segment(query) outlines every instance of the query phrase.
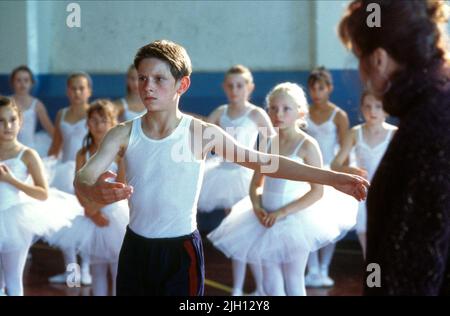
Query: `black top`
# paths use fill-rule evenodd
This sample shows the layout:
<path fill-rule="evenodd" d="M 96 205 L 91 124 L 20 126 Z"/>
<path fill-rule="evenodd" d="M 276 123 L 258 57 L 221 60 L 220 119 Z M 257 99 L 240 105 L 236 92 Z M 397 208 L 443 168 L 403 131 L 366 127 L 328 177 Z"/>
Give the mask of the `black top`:
<path fill-rule="evenodd" d="M 385 110 L 390 114 L 400 119 L 399 128 L 387 150 L 372 181 L 367 200 L 368 215 L 367 226 L 367 263 L 378 263 L 380 268 L 381 287 L 369 287 L 364 279 L 364 295 L 450 295 L 450 265 L 449 261 L 450 231 L 450 92 L 449 69 L 437 66 L 432 69 L 399 75 L 384 99 Z M 373 269 L 366 273 L 370 280 L 374 280 Z"/>

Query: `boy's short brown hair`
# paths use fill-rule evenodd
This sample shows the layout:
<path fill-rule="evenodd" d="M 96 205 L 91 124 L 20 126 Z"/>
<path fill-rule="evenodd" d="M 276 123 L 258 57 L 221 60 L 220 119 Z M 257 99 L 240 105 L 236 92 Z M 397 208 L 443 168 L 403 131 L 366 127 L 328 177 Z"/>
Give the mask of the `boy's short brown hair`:
<path fill-rule="evenodd" d="M 189 56 L 184 48 L 180 45 L 171 41 L 165 40 L 158 40 L 151 43 L 140 48 L 137 53 L 134 59 L 134 64 L 137 70 L 140 63 L 143 59 L 150 58 L 156 58 L 161 60 L 165 62 L 169 65 L 171 73 L 177 82 L 180 79 L 185 76 L 190 76 L 192 70 L 191 61 Z"/>
<path fill-rule="evenodd" d="M 308 87 L 312 86 L 316 83 L 322 83 L 330 87 L 333 85 L 333 82 L 331 74 L 325 67 L 321 66 L 314 69 L 312 71 L 308 78 Z"/>

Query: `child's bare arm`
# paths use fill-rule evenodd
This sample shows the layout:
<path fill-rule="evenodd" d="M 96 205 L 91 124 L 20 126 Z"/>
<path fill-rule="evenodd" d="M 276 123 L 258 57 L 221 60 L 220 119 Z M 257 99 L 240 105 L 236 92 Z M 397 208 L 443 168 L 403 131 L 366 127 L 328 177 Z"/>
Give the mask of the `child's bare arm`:
<path fill-rule="evenodd" d="M 349 173 L 358 175 L 367 178 L 367 172 L 362 169 L 349 166 L 345 165 L 347 160 L 348 162 L 350 153 L 356 142 L 356 129 L 354 128 L 349 130 L 346 135 L 338 153 L 334 159 L 331 164 L 331 168 L 336 171 Z"/>
<path fill-rule="evenodd" d="M 36 111 L 38 117 L 41 124 L 51 137 L 53 137 L 54 131 L 54 126 L 48 115 L 48 113 L 44 105 L 39 101 L 37 104 Z"/>
<path fill-rule="evenodd" d="M 48 152 L 48 156 L 53 156 L 57 157 L 61 149 L 63 140 L 60 128 L 60 123 L 62 114 L 62 110 L 60 110 L 57 114 L 55 123 L 55 127 L 54 131 L 51 145 Z"/>
<path fill-rule="evenodd" d="M 104 138 L 96 154 L 90 158 L 84 166 L 77 172 L 74 183 L 75 189 L 77 193 L 92 201 L 102 204 L 109 204 L 123 199 L 127 199 L 132 193 L 132 188 L 120 182 L 108 182 L 107 179 L 117 176 L 115 174 L 107 170 L 118 154 L 126 148 L 128 142 L 132 121 L 127 123 L 118 125 L 110 130 Z"/>
<path fill-rule="evenodd" d="M 336 126 L 337 130 L 337 134 L 339 146 L 342 147 L 344 143 L 345 139 L 346 136 L 349 129 L 349 120 L 347 115 L 344 111 L 339 109 L 334 119 L 334 122 Z M 344 165 L 349 165 L 350 160 L 348 158 L 344 161 Z"/>
<path fill-rule="evenodd" d="M 33 184 L 29 184 L 25 182 L 20 181 L 13 175 L 8 167 L 4 164 L 0 164 L 0 181 L 6 182 L 12 185 L 29 196 L 36 199 L 41 200 L 46 200 L 48 196 L 48 185 L 43 171 L 44 169 L 42 162 L 38 154 L 34 150 L 30 149 L 26 149 L 23 155 L 22 160 L 27 167 L 28 171 L 33 179 Z"/>

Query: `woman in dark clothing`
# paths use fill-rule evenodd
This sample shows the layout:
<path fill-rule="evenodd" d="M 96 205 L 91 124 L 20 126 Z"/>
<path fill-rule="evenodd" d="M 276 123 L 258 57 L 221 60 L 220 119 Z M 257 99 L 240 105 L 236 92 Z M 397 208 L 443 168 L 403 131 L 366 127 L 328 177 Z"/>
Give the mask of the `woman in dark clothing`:
<path fill-rule="evenodd" d="M 444 28 L 440 25 L 448 20 L 445 13 L 446 5 L 443 1 L 417 0 L 356 0 L 349 5 L 348 10 L 340 24 L 339 31 L 343 43 L 354 52 L 360 63 L 360 75 L 367 88 L 383 100 L 385 111 L 399 119 L 399 129 L 386 152 L 373 179 L 368 196 L 367 263 L 379 263 L 381 281 L 379 286 L 371 287 L 365 282 L 364 295 L 450 295 L 450 264 L 449 259 L 450 231 L 450 74 Z M 368 27 L 367 20 L 374 11 L 366 8 L 371 2 L 379 5 L 381 17 L 381 27 Z"/>

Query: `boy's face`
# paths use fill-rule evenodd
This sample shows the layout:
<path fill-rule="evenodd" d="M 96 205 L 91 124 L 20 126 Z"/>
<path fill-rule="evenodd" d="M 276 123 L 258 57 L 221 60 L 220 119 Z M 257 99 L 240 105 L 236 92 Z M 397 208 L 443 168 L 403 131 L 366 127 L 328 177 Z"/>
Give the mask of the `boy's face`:
<path fill-rule="evenodd" d="M 171 73 L 169 65 L 166 62 L 156 58 L 145 58 L 140 63 L 138 67 L 139 92 L 141 99 L 148 111 L 160 111 L 165 110 L 172 105 L 176 106 L 179 96 L 187 90 L 182 87 L 182 82 L 189 77 L 185 77 L 178 81 L 177 82 Z"/>
<path fill-rule="evenodd" d="M 316 82 L 309 86 L 309 90 L 311 98 L 313 102 L 313 104 L 323 104 L 328 102 L 332 89 L 332 87 L 323 82 Z"/>

